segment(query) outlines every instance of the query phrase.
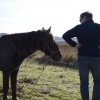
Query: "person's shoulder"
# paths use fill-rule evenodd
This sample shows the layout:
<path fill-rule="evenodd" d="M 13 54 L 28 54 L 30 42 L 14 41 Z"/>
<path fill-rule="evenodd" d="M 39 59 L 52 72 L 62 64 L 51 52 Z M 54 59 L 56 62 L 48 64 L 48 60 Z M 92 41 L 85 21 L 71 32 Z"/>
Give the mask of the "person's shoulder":
<path fill-rule="evenodd" d="M 100 24 L 95 22 L 94 21 L 94 25 L 97 27 L 100 27 Z"/>
<path fill-rule="evenodd" d="M 83 24 L 78 24 L 74 27 L 76 28 L 80 28 L 82 25 Z"/>
<path fill-rule="evenodd" d="M 80 27 L 81 25 L 82 24 L 77 24 L 74 28 Z"/>
<path fill-rule="evenodd" d="M 95 25 L 100 25 L 99 23 L 94 22 Z"/>

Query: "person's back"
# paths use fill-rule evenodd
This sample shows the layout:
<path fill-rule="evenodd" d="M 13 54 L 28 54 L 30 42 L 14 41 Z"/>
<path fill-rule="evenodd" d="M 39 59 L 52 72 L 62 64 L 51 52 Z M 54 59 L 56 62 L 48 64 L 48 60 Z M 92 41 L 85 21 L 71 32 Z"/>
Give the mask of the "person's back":
<path fill-rule="evenodd" d="M 100 49 L 98 47 L 100 44 L 100 25 L 96 23 L 93 22 L 93 20 L 88 20 L 86 21 L 82 24 L 77 26 L 77 31 L 76 36 L 80 45 L 81 43 L 82 45 L 78 50 L 78 55 L 85 56 L 96 57 L 100 57 Z"/>

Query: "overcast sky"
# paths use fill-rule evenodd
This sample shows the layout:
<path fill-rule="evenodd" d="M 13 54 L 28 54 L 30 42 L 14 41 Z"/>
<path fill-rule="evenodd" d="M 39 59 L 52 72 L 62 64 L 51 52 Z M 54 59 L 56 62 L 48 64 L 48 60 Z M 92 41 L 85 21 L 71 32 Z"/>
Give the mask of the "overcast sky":
<path fill-rule="evenodd" d="M 94 17 L 94 21 L 100 23 L 100 1 L 98 0 L 0 0 L 0 33 L 15 33 L 33 31 L 33 30 L 35 31 L 42 28 L 43 27 L 47 29 L 51 26 L 51 30 L 54 35 L 57 36 L 62 36 L 63 33 L 70 29 L 74 27 L 75 25 L 80 24 L 79 21 L 79 17 L 80 13 L 84 12 L 85 11 L 89 11 L 93 13 Z"/>

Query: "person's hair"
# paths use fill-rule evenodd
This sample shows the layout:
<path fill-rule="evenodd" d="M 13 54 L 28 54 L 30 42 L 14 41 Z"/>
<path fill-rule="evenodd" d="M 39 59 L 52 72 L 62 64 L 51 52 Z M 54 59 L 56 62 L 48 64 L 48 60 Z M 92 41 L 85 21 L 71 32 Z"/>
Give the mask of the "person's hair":
<path fill-rule="evenodd" d="M 80 18 L 84 18 L 85 15 L 87 19 L 93 19 L 93 14 L 91 12 L 85 11 L 87 12 L 84 12 L 80 14 Z"/>

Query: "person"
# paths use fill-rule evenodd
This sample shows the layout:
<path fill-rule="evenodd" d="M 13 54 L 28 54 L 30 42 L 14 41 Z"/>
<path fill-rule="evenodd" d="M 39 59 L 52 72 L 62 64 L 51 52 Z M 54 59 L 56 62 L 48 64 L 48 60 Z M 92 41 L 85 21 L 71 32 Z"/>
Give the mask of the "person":
<path fill-rule="evenodd" d="M 93 78 L 94 85 L 93 86 L 92 100 L 100 100 L 100 24 L 94 22 L 93 19 L 93 14 L 90 12 L 87 11 L 80 14 L 80 23 L 82 23 L 75 26 L 75 27 L 69 30 L 62 35 L 62 37 L 70 46 L 74 47 L 78 50 L 77 59 L 77 63 L 79 71 L 80 83 L 80 89 L 82 100 L 89 100 L 89 88 L 88 90 L 89 82 L 89 71 L 91 71 Z M 75 37 L 78 39 L 78 43 L 77 43 L 71 39 L 71 38 Z"/>

